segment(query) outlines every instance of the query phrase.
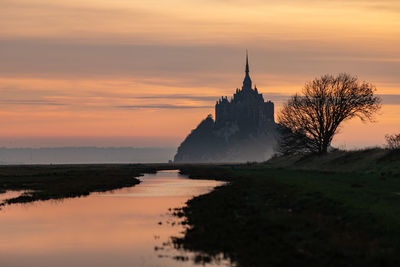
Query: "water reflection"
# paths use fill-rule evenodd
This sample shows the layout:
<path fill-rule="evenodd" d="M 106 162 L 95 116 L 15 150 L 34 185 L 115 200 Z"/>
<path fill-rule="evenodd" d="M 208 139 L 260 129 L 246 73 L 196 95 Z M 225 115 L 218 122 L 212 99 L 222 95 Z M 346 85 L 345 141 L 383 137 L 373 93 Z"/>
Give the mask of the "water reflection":
<path fill-rule="evenodd" d="M 16 190 L 8 190 L 10 191 L 1 192 L 0 195 L 0 205 L 4 204 L 4 201 L 8 199 L 15 198 L 27 192 L 23 190 L 20 191 Z"/>
<path fill-rule="evenodd" d="M 49 201 L 37 202 L 33 205 L 17 205 L 5 206 L 0 212 L 0 258 L 1 266 L 140 266 L 192 266 L 196 264 L 191 260 L 185 261 L 196 257 L 193 253 L 174 250 L 171 246 L 166 246 L 172 236 L 176 236 L 182 234 L 184 227 L 176 223 L 176 218 L 168 214 L 168 209 L 183 206 L 185 202 L 193 196 L 205 193 L 222 183 L 217 181 L 199 180 L 191 180 L 179 175 L 176 171 L 161 171 L 156 174 L 141 176 L 142 183 L 134 187 L 110 192 L 93 194 L 84 198 L 65 199 L 62 203 Z M 206 264 L 212 266 L 229 264 L 225 262 Z"/>

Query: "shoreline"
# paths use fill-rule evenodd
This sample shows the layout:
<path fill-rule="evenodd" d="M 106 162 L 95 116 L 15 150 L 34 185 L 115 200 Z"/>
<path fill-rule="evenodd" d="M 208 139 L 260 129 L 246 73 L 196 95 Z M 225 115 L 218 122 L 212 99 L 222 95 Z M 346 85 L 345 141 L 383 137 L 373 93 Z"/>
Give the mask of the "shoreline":
<path fill-rule="evenodd" d="M 185 166 L 210 166 L 210 164 L 173 164 L 169 163 L 125 164 L 49 164 L 19 165 L 0 165 L 0 194 L 10 191 L 26 191 L 27 193 L 0 202 L 0 207 L 18 203 L 25 203 L 55 199 L 72 198 L 86 196 L 93 192 L 103 192 L 128 187 L 134 186 L 140 183 L 139 177 L 147 173 L 153 173 L 163 170 L 178 170 Z"/>
<path fill-rule="evenodd" d="M 54 199 L 60 199 L 86 196 L 93 192 L 103 192 L 133 186 L 140 183 L 139 177 L 146 173 L 154 173 L 159 170 L 172 169 L 167 166 L 162 164 L 78 164 L 74 165 L 68 164 L 63 165 L 30 165 L 0 166 L 0 192 L 13 191 L 26 191 L 26 193 L 14 198 L 7 199 L 0 203 L 0 207 L 3 206 L 18 203 L 24 203 Z"/>

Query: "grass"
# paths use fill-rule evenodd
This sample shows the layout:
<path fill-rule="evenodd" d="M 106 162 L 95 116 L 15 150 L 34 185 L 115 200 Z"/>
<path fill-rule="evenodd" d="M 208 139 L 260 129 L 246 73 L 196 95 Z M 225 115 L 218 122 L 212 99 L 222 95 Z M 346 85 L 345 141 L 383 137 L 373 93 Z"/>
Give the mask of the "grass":
<path fill-rule="evenodd" d="M 163 169 L 171 169 L 172 165 L 160 164 L 150 164 L 146 165 L 138 164 L 116 164 L 114 165 L 37 165 L 3 166 L 0 167 L 0 192 L 4 192 L 8 190 L 23 190 L 28 192 L 18 197 L 5 200 L 1 205 L 30 202 L 41 200 L 58 199 L 84 196 L 88 195 L 92 192 L 101 192 L 126 187 L 134 186 L 140 182 L 137 178 L 144 173 L 154 173 L 158 170 Z"/>
<path fill-rule="evenodd" d="M 373 150 L 335 153 L 323 157 L 311 156 L 293 159 L 276 158 L 264 164 L 230 165 L 222 166 L 196 166 L 181 168 L 181 172 L 195 178 L 213 178 L 231 181 L 228 185 L 219 188 L 208 194 L 197 197 L 189 201 L 181 214 L 187 218 L 188 230 L 183 238 L 174 238 L 174 242 L 177 247 L 194 251 L 206 259 L 216 256 L 222 253 L 242 266 L 397 266 L 400 262 L 400 180 L 398 169 L 400 162 L 400 152 L 374 149 Z"/>
<path fill-rule="evenodd" d="M 274 168 L 303 169 L 304 170 L 330 171 L 339 172 L 360 172 L 378 174 L 385 173 L 387 172 L 400 174 L 400 166 L 399 162 L 400 154 L 400 150 L 389 150 L 378 148 L 369 148 L 369 149 L 346 151 L 336 151 L 323 156 L 316 156 L 312 155 L 304 156 L 299 155 L 280 157 L 275 157 L 264 164 Z"/>

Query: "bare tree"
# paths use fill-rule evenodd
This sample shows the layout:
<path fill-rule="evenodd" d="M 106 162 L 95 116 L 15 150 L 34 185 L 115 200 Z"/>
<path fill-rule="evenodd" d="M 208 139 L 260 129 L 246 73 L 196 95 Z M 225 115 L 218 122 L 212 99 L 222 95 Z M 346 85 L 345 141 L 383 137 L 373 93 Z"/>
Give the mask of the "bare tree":
<path fill-rule="evenodd" d="M 373 116 L 381 107 L 381 99 L 373 94 L 377 90 L 372 84 L 365 82 L 360 82 L 357 77 L 346 74 L 340 74 L 336 76 L 330 75 L 325 75 L 312 81 L 306 83 L 302 90 L 302 94 L 297 94 L 291 97 L 285 105 L 278 116 L 279 123 L 291 131 L 292 135 L 307 138 L 302 141 L 307 140 L 307 149 L 313 152 L 326 153 L 341 123 L 352 118 L 357 117 L 364 121 L 373 121 Z M 283 135 L 282 139 L 286 138 Z"/>
<path fill-rule="evenodd" d="M 391 149 L 396 150 L 400 149 L 400 134 L 395 134 L 393 135 L 387 135 L 385 136 L 387 143 L 388 148 Z"/>
<path fill-rule="evenodd" d="M 292 154 L 304 154 L 312 152 L 315 150 L 314 144 L 312 139 L 308 138 L 304 131 L 300 130 L 294 132 L 290 129 L 286 127 L 278 127 L 279 133 L 279 138 L 277 144 L 276 151 L 281 154 L 285 155 Z"/>

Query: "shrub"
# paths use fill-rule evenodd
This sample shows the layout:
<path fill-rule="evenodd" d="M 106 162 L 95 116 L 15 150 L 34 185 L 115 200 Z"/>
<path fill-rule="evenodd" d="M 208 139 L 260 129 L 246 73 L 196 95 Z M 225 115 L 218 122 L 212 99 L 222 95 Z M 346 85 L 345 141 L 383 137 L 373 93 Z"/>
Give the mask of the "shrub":
<path fill-rule="evenodd" d="M 396 150 L 400 149 L 400 134 L 394 134 L 392 135 L 387 135 L 385 136 L 387 143 L 387 147 L 390 149 Z"/>

